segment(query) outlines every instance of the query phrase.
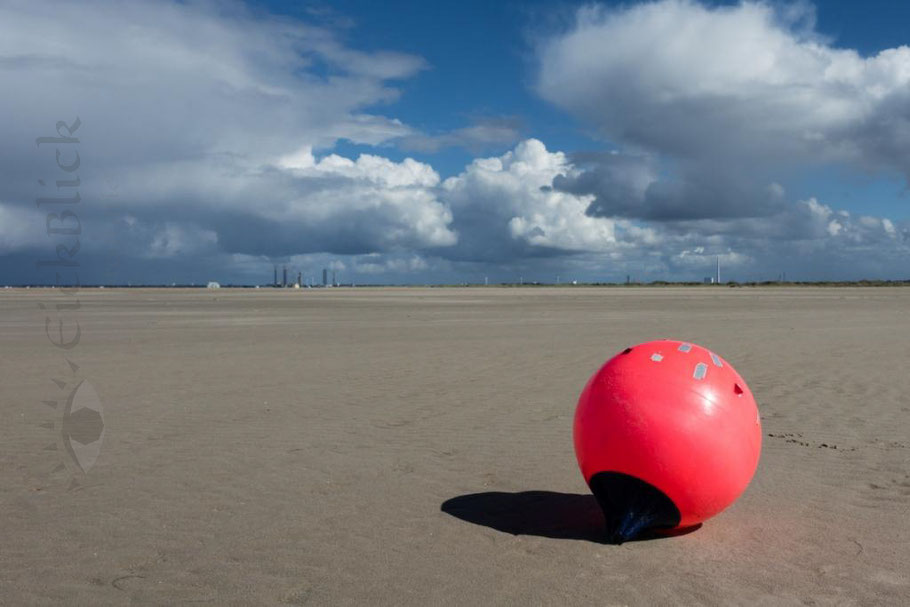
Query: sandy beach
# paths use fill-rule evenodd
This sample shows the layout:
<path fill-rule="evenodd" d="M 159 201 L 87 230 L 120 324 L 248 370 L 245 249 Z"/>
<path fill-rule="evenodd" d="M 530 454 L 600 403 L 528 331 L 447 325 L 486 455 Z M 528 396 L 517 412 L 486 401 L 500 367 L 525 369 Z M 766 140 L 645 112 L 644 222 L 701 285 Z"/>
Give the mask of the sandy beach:
<path fill-rule="evenodd" d="M 80 342 L 69 352 L 53 346 L 45 334 L 45 308 L 67 299 L 61 293 L 42 289 L 0 291 L 0 437 L 0 603 L 8 605 L 413 605 L 598 604 L 903 605 L 910 591 L 910 288 L 539 288 L 247 290 L 83 290 L 79 295 Z M 600 543 L 600 515 L 576 465 L 570 432 L 576 400 L 587 378 L 611 355 L 629 345 L 664 337 L 696 342 L 724 355 L 747 380 L 759 404 L 765 438 L 759 468 L 747 491 L 731 508 L 688 535 L 612 546 Z M 103 431 L 94 465 L 83 475 L 62 439 L 64 408 L 59 398 L 84 379 L 93 387 L 103 410 Z"/>

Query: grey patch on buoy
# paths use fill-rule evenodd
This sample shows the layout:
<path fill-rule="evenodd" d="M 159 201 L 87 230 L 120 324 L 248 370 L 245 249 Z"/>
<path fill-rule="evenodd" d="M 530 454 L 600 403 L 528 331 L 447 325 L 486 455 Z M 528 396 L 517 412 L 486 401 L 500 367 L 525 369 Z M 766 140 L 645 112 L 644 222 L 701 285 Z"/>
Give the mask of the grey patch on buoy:
<path fill-rule="evenodd" d="M 698 363 L 695 368 L 693 376 L 695 379 L 699 380 L 703 379 L 706 375 L 707 371 L 707 365 L 704 363 Z"/>
<path fill-rule="evenodd" d="M 715 366 L 719 367 L 723 367 L 723 365 L 721 361 L 717 355 L 712 352 L 710 355 Z"/>
<path fill-rule="evenodd" d="M 687 353 L 691 350 L 692 346 L 692 345 L 687 343 L 683 343 L 678 347 L 678 351 L 682 352 Z"/>
<path fill-rule="evenodd" d="M 650 358 L 652 361 L 657 362 L 661 362 L 663 358 L 662 354 L 657 353 L 653 353 Z"/>

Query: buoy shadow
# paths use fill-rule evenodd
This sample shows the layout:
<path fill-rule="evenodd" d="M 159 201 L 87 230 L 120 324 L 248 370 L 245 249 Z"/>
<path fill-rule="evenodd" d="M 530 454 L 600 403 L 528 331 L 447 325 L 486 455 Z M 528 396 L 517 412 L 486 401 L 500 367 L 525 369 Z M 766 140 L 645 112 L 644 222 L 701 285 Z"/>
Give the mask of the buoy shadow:
<path fill-rule="evenodd" d="M 445 501 L 441 506 L 441 511 L 465 521 L 515 535 L 529 535 L 556 539 L 581 540 L 597 543 L 606 543 L 603 515 L 593 495 L 570 494 L 550 491 L 535 490 L 520 492 L 487 492 L 462 495 Z M 645 541 L 687 534 L 698 529 L 700 524 L 689 528 L 640 536 L 632 541 Z"/>

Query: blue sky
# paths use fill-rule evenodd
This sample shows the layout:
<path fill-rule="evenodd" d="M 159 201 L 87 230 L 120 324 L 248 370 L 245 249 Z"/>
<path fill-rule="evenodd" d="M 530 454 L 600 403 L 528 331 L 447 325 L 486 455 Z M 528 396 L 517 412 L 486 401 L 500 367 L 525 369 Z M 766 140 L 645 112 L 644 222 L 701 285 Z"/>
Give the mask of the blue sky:
<path fill-rule="evenodd" d="M 509 1 L 499 3 L 474 0 L 419 3 L 395 1 L 382 3 L 353 0 L 330 2 L 288 2 L 271 0 L 252 4 L 273 13 L 306 19 L 325 11 L 323 19 L 345 19 L 349 29 L 345 36 L 361 48 L 378 50 L 391 48 L 423 56 L 431 67 L 405 85 L 402 98 L 390 106 L 390 114 L 409 116 L 412 123 L 429 131 L 445 131 L 464 126 L 477 117 L 515 117 L 521 122 L 523 134 L 550 142 L 559 149 L 595 149 L 604 147 L 604 141 L 564 112 L 541 100 L 532 90 L 535 65 L 533 46 L 540 37 L 571 23 L 576 10 L 591 2 Z M 894 47 L 910 44 L 910 4 L 885 0 L 871 0 L 859 3 L 846 0 L 814 2 L 816 30 L 841 48 L 852 48 L 867 56 Z M 472 157 L 466 150 L 442 150 L 435 164 L 444 175 L 457 174 Z M 854 189 L 868 184 L 876 198 L 894 198 L 895 190 L 888 186 L 901 181 L 896 179 L 886 183 L 853 183 Z M 830 183 L 832 175 L 820 175 L 812 183 Z M 630 2 L 599 2 L 604 6 L 625 6 Z M 889 207 L 905 215 L 904 204 Z M 716 6 L 740 4 L 736 2 L 710 2 Z M 348 147 L 356 152 L 362 148 Z"/>
<path fill-rule="evenodd" d="M 727 277 L 740 280 L 771 280 L 784 271 L 793 279 L 909 278 L 910 224 L 906 186 L 910 162 L 910 4 L 888 2 L 707 3 L 688 0 L 613 3 L 537 2 L 133 2 L 12 2 L 0 8 L 0 79 L 9 93 L 2 101 L 5 162 L 0 189 L 0 283 L 52 283 L 55 276 L 34 262 L 78 241 L 80 281 L 109 283 L 268 282 L 275 264 L 312 279 L 328 266 L 343 280 L 361 283 L 434 283 L 531 280 L 700 280 L 720 256 Z M 78 148 L 81 234 L 68 240 L 48 232 L 47 210 L 34 204 L 60 176 L 52 146 L 33 143 L 78 116 L 81 122 Z M 80 33 L 67 26 L 74 21 L 86 24 Z"/>
<path fill-rule="evenodd" d="M 443 133 L 484 120 L 513 119 L 522 134 L 543 139 L 561 148 L 581 149 L 604 146 L 570 116 L 542 100 L 532 91 L 534 64 L 533 47 L 538 29 L 557 26 L 571 19 L 574 10 L 571 4 L 519 2 L 469 2 L 407 3 L 334 2 L 328 3 L 264 2 L 256 4 L 266 10 L 298 18 L 343 19 L 347 21 L 343 37 L 360 48 L 373 50 L 394 49 L 422 56 L 428 63 L 427 69 L 403 84 L 401 99 L 382 109 L 386 113 L 408 117 L 408 123 L 429 133 Z M 471 152 L 458 148 L 446 148 L 433 155 L 434 166 L 444 176 L 457 175 L 472 159 Z M 369 149 L 340 142 L 336 149 L 355 154 Z M 393 149 L 389 157 L 423 156 L 413 150 L 402 151 Z"/>
<path fill-rule="evenodd" d="M 272 12 L 304 19 L 324 10 L 327 18 L 347 18 L 350 38 L 366 49 L 394 48 L 425 57 L 431 67 L 405 86 L 403 98 L 390 106 L 389 113 L 411 117 L 410 122 L 429 132 L 442 132 L 462 127 L 480 118 L 514 117 L 523 135 L 541 139 L 557 149 L 592 150 L 614 147 L 568 115 L 540 99 L 533 91 L 534 45 L 541 35 L 570 23 L 576 10 L 590 2 L 436 2 L 432 3 L 343 1 L 329 3 L 263 2 L 258 5 Z M 861 3 L 839 0 L 814 3 L 815 30 L 838 47 L 855 49 L 865 56 L 910 43 L 910 3 L 876 0 Z M 860 213 L 873 213 L 899 219 L 910 219 L 910 204 L 905 195 L 905 181 L 901 175 L 847 175 L 830 168 L 797 174 L 791 181 L 794 190 L 806 197 L 817 195 L 841 208 Z M 432 155 L 400 151 L 388 155 L 424 157 L 444 176 L 456 174 L 472 159 L 470 151 L 449 147 Z M 367 148 L 340 142 L 336 149 L 351 154 L 370 152 Z M 629 2 L 602 2 L 604 6 L 625 6 Z M 711 5 L 735 5 L 739 2 L 715 2 Z"/>

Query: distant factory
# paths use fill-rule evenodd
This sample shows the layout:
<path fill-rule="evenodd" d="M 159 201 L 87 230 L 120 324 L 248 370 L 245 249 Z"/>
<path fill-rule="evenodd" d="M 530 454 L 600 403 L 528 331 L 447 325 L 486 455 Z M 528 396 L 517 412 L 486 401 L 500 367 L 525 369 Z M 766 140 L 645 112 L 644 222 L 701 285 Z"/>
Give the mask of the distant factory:
<path fill-rule="evenodd" d="M 292 283 L 288 283 L 288 266 L 282 265 L 281 279 L 279 280 L 278 264 L 275 264 L 273 270 L 273 277 L 272 286 L 276 288 L 316 288 L 320 287 L 324 288 L 341 286 L 337 280 L 337 275 L 335 270 L 331 270 L 331 280 L 329 280 L 329 268 L 322 268 L 322 278 L 321 285 L 317 283 L 315 278 L 311 279 L 305 279 L 302 271 L 297 269 L 296 282 Z"/>

